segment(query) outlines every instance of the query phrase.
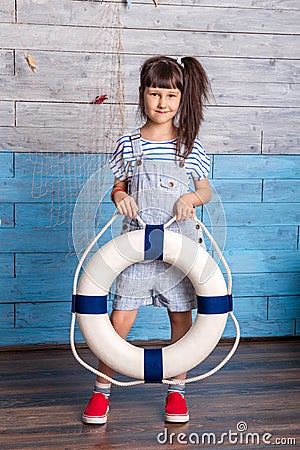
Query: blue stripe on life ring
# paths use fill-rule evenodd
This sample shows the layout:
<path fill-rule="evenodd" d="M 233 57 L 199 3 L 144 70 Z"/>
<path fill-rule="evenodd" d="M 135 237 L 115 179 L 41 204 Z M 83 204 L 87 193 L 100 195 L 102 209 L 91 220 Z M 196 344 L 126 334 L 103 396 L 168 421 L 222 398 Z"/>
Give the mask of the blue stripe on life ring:
<path fill-rule="evenodd" d="M 72 311 L 80 314 L 107 314 L 107 296 L 93 296 L 81 295 L 77 294 L 72 296 Z"/>
<path fill-rule="evenodd" d="M 226 295 L 222 296 L 215 296 L 209 297 L 201 296 L 197 296 L 198 310 L 198 314 L 223 314 L 233 310 L 233 306 L 232 299 L 232 295 Z"/>
<path fill-rule="evenodd" d="M 144 379 L 146 383 L 161 383 L 163 376 L 163 366 L 162 353 L 162 349 L 144 349 Z"/>
<path fill-rule="evenodd" d="M 164 233 L 164 225 L 146 225 L 145 231 L 144 254 L 144 260 L 163 260 L 163 255 Z"/>

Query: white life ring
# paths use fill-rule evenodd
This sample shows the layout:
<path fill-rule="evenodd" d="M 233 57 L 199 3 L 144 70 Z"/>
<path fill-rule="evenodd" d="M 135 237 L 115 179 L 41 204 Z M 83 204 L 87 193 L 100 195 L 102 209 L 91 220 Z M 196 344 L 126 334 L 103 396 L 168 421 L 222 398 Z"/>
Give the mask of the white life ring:
<path fill-rule="evenodd" d="M 212 257 L 198 244 L 189 238 L 166 229 L 161 225 L 148 226 L 144 229 L 129 232 L 114 238 L 97 251 L 88 263 L 80 279 L 76 293 L 73 297 L 72 312 L 76 314 L 81 332 L 86 342 L 94 354 L 107 365 L 122 374 L 148 382 L 160 382 L 164 379 L 173 377 L 194 368 L 210 354 L 220 340 L 227 321 L 228 312 L 232 311 L 232 297 L 228 294 L 226 283 L 220 269 Z M 187 334 L 174 344 L 158 349 L 145 349 L 134 346 L 120 337 L 113 328 L 107 313 L 107 296 L 114 279 L 128 266 L 147 259 L 160 259 L 180 269 L 192 281 L 198 301 L 198 311 L 195 321 Z"/>

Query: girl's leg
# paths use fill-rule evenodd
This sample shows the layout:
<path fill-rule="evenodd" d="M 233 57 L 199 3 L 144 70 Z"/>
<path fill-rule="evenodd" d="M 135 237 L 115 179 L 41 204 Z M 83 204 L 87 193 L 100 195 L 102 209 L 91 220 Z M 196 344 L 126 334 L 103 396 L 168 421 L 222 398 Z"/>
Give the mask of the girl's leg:
<path fill-rule="evenodd" d="M 138 309 L 134 310 L 113 310 L 110 317 L 111 322 L 116 332 L 125 340 L 131 328 L 135 321 L 137 315 Z M 114 370 L 109 367 L 101 361 L 99 361 L 98 368 L 99 371 L 109 376 L 113 378 Z M 109 384 L 111 383 L 105 379 L 101 377 L 97 377 L 97 381 L 100 383 Z"/>
<path fill-rule="evenodd" d="M 185 397 L 185 384 L 183 382 L 179 384 L 170 383 L 168 388 L 165 411 L 165 421 L 170 422 L 185 423 L 189 421 L 189 415 Z M 185 335 L 192 325 L 192 311 L 180 312 L 174 312 L 168 311 L 171 327 L 171 343 L 175 343 Z M 172 378 L 175 380 L 185 380 L 187 373 L 182 373 Z"/>
<path fill-rule="evenodd" d="M 171 332 L 171 344 L 175 343 L 185 335 L 192 325 L 192 311 L 178 312 L 172 312 L 168 310 L 169 320 L 170 318 Z M 173 378 L 177 379 L 185 379 L 187 374 L 188 373 L 184 373 L 178 375 Z"/>
<path fill-rule="evenodd" d="M 90 399 L 86 408 L 82 416 L 82 422 L 90 424 L 98 424 L 98 425 L 106 423 L 109 409 L 110 382 L 101 377 L 97 377 L 94 389 L 94 394 Z M 113 310 L 110 319 L 115 330 L 122 338 L 126 339 L 127 335 L 131 328 L 135 320 L 138 310 L 127 311 Z M 101 372 L 113 378 L 114 371 L 102 362 L 99 361 L 98 367 Z"/>

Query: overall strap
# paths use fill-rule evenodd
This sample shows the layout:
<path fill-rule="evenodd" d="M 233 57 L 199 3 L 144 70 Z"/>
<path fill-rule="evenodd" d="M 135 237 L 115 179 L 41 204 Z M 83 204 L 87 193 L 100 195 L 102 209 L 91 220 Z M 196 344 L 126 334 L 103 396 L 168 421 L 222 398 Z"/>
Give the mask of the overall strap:
<path fill-rule="evenodd" d="M 137 159 L 141 159 L 142 157 L 142 151 L 140 139 L 141 137 L 140 130 L 139 128 L 132 131 L 130 138 L 133 152 L 133 156 Z"/>

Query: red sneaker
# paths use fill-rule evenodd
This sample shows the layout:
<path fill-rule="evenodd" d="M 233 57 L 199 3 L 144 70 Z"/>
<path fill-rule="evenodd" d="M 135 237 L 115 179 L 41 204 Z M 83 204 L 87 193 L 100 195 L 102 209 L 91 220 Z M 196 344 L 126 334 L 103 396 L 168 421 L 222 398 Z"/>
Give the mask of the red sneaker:
<path fill-rule="evenodd" d="M 167 397 L 166 401 L 165 414 L 165 422 L 171 422 L 184 423 L 189 421 L 189 416 L 185 398 L 181 394 L 177 392 L 171 392 Z"/>
<path fill-rule="evenodd" d="M 109 401 L 103 393 L 94 393 L 90 399 L 86 408 L 82 416 L 82 422 L 89 424 L 105 424 L 107 421 L 107 416 L 109 409 Z"/>

